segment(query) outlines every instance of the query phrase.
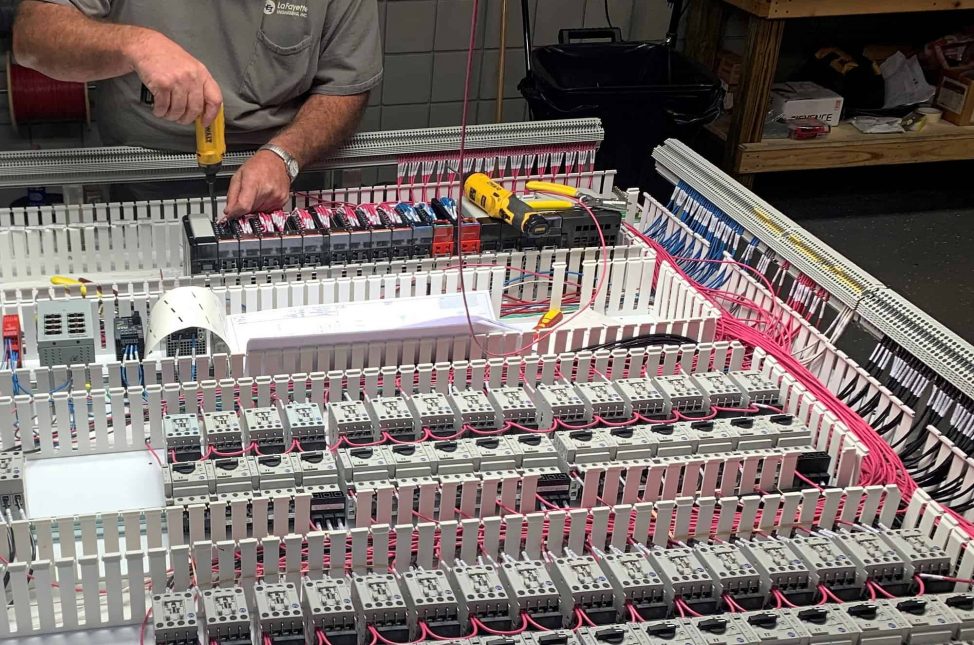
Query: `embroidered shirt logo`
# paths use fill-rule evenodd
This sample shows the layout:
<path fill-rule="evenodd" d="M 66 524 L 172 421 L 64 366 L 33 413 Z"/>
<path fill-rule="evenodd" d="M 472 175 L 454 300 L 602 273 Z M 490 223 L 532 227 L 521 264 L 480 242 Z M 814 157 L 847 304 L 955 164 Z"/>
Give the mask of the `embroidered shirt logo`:
<path fill-rule="evenodd" d="M 266 0 L 264 6 L 264 14 L 269 15 L 275 13 L 276 7 L 276 3 L 272 0 Z"/>
<path fill-rule="evenodd" d="M 275 2 L 275 0 L 266 0 L 264 13 L 268 15 L 275 13 L 279 15 L 296 17 L 307 18 L 309 10 L 307 5 L 303 4 L 297 4 L 283 0 Z"/>

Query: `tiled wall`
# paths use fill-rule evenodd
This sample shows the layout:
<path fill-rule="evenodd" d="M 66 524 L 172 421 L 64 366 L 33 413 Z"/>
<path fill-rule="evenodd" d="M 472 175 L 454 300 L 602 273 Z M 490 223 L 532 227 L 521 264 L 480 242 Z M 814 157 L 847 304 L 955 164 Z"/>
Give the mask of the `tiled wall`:
<path fill-rule="evenodd" d="M 379 0 L 385 56 L 385 74 L 382 86 L 373 92 L 363 123 L 362 130 L 432 127 L 459 124 L 472 0 Z M 503 0 L 480 0 L 469 118 L 470 123 L 488 123 L 494 121 L 500 39 L 500 17 Z M 533 39 L 536 46 L 556 43 L 559 28 L 606 26 L 604 0 L 527 0 L 533 25 Z M 97 131 L 73 124 L 54 124 L 21 128 L 20 134 L 12 133 L 6 100 L 0 100 L 0 149 L 69 147 L 98 144 Z M 608 0 L 610 17 L 626 38 L 637 40 L 660 40 L 665 32 L 670 14 L 665 0 Z M 520 0 L 507 0 L 507 41 L 503 95 L 503 120 L 522 120 L 527 118 L 526 106 L 516 87 L 525 73 Z"/>

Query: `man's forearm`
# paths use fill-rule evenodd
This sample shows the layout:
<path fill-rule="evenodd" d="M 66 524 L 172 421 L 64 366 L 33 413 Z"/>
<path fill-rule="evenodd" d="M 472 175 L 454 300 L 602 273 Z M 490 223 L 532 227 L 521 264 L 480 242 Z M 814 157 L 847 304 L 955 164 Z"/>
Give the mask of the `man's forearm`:
<path fill-rule="evenodd" d="M 348 96 L 312 95 L 308 98 L 291 124 L 274 137 L 270 142 L 282 147 L 292 155 L 302 167 L 319 160 L 344 143 L 346 139 L 354 133 L 368 100 L 368 93 Z"/>
<path fill-rule="evenodd" d="M 128 54 L 140 41 L 150 37 L 156 32 L 135 26 L 106 23 L 89 18 L 74 7 L 24 0 L 19 8 L 13 32 L 13 53 L 17 62 L 59 80 L 85 82 L 121 76 L 133 71 L 134 67 Z"/>

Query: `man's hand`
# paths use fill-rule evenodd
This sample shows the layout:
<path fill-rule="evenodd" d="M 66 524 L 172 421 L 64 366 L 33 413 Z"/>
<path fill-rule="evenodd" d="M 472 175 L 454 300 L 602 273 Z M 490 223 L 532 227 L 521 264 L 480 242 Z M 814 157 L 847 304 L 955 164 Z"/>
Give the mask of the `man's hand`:
<path fill-rule="evenodd" d="M 151 30 L 144 30 L 143 34 L 126 48 L 126 55 L 143 84 L 152 92 L 154 99 L 153 112 L 157 117 L 187 125 L 194 122 L 196 118 L 201 117 L 204 125 L 209 125 L 215 117 L 223 100 L 220 88 L 205 66 L 177 44 L 162 34 Z"/>
<path fill-rule="evenodd" d="M 289 197 L 291 182 L 283 160 L 272 152 L 262 149 L 241 166 L 232 177 L 227 194 L 227 204 L 223 215 L 228 218 L 233 218 L 256 212 L 266 212 L 280 209 Z"/>

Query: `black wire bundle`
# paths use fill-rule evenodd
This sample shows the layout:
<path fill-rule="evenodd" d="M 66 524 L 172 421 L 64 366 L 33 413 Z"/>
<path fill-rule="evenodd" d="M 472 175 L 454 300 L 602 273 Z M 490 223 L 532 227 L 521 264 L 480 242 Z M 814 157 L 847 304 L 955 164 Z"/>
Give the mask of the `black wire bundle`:
<path fill-rule="evenodd" d="M 611 350 L 618 349 L 629 349 L 653 346 L 676 345 L 697 344 L 696 340 L 688 337 L 670 334 L 646 334 L 610 342 L 589 346 L 577 351 L 593 351 L 605 349 Z"/>

